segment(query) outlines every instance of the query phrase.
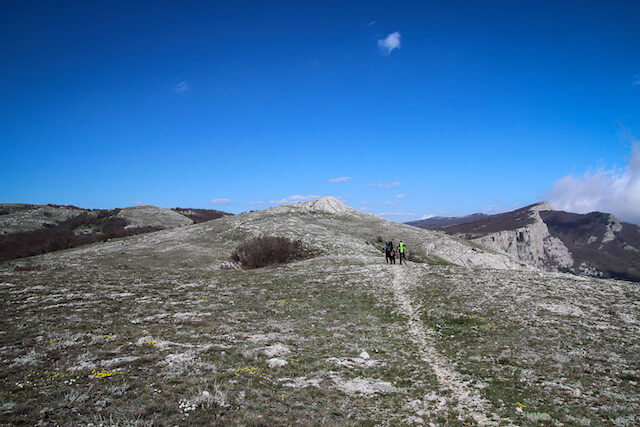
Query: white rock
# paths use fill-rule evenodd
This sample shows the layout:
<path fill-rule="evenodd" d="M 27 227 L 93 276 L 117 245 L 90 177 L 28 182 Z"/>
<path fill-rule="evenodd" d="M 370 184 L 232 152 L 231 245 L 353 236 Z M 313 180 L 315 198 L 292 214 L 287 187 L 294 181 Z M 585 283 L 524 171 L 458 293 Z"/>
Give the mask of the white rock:
<path fill-rule="evenodd" d="M 370 359 L 370 355 L 365 351 L 362 351 L 359 356 L 360 358 L 364 360 L 368 360 Z"/>
<path fill-rule="evenodd" d="M 282 359 L 277 358 L 274 358 L 267 360 L 268 366 L 271 368 L 281 367 L 287 365 L 288 363 L 287 361 Z"/>

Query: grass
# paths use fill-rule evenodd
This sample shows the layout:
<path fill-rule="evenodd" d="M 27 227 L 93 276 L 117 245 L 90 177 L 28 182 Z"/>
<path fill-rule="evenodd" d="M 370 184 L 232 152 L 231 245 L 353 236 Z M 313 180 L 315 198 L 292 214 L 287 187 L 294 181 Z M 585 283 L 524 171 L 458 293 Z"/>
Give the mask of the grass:
<path fill-rule="evenodd" d="M 157 271 L 104 269 L 94 276 L 82 270 L 41 270 L 17 273 L 3 270 L 1 294 L 6 304 L 0 321 L 3 359 L 0 395 L 3 407 L 0 423 L 35 423 L 42 419 L 52 423 L 71 424 L 112 420 L 117 423 L 203 424 L 290 424 L 306 420 L 311 424 L 375 424 L 382 414 L 391 424 L 403 422 L 408 396 L 419 396 L 436 385 L 428 366 L 419 361 L 400 333 L 405 320 L 396 310 L 385 283 L 383 266 L 341 263 L 337 268 L 332 259 L 320 259 L 273 268 L 244 271 Z M 387 381 L 399 391 L 366 394 L 341 391 L 341 387 L 355 379 L 366 379 L 374 387 Z M 287 350 L 278 356 L 288 362 L 282 368 L 269 368 L 264 350 L 277 344 Z M 375 366 L 343 365 L 328 360 L 354 361 L 364 349 L 378 362 Z M 199 395 L 224 389 L 226 405 L 197 402 Z"/>
<path fill-rule="evenodd" d="M 632 379 L 640 366 L 640 360 L 637 355 L 638 344 L 633 333 L 634 325 L 624 320 L 634 316 L 632 306 L 620 299 L 620 294 L 627 294 L 634 285 L 630 283 L 564 278 L 562 282 L 551 284 L 523 273 L 514 281 L 513 273 L 470 271 L 464 276 L 445 267 L 439 276 L 425 276 L 424 282 L 414 288 L 414 297 L 425 306 L 422 316 L 425 325 L 438 333 L 437 348 L 458 366 L 459 371 L 470 380 L 480 385 L 483 394 L 503 415 L 525 425 L 549 425 L 556 422 L 565 425 L 583 425 L 587 420 L 593 425 L 617 425 L 620 417 L 631 416 L 632 424 L 640 421 L 638 414 L 637 382 Z M 609 309 L 614 302 L 616 310 Z"/>

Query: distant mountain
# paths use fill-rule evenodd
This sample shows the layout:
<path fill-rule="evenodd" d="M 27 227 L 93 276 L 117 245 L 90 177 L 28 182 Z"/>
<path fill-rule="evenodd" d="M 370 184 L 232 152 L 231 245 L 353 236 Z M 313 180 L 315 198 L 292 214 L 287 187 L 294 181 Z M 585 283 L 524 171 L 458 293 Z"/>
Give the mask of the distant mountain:
<path fill-rule="evenodd" d="M 441 226 L 444 222 L 415 221 L 408 224 L 430 229 L 439 229 L 448 234 L 455 235 L 510 254 L 527 263 L 551 271 L 566 271 L 582 275 L 640 281 L 640 227 L 633 224 L 624 223 L 611 214 L 597 212 L 586 214 L 579 214 L 556 211 L 547 203 L 538 203 L 514 211 L 493 215 L 475 215 L 458 218 L 448 218 L 446 227 Z"/>
<path fill-rule="evenodd" d="M 140 234 L 198 223 L 226 216 L 231 214 L 217 210 L 176 208 L 168 209 L 148 205 L 109 210 L 96 209 L 92 210 L 66 205 L 0 204 L 0 260 L 4 260 L 29 256 L 78 246 L 114 238 Z"/>
<path fill-rule="evenodd" d="M 406 224 L 428 229 L 441 229 L 457 225 L 478 221 L 487 217 L 488 215 L 480 213 L 470 215 L 461 217 L 445 217 L 437 216 L 421 220 L 407 222 Z"/>

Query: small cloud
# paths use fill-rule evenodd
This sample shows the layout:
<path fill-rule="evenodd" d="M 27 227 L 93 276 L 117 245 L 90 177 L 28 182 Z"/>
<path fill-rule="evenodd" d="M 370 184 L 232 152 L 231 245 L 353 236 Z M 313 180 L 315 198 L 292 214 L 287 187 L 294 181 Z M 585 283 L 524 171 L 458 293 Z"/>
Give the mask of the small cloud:
<path fill-rule="evenodd" d="M 359 210 L 364 212 L 372 210 L 370 209 L 372 208 L 365 206 L 363 208 L 362 206 Z"/>
<path fill-rule="evenodd" d="M 376 185 L 372 183 L 368 183 L 367 186 L 369 187 L 373 187 Z"/>
<path fill-rule="evenodd" d="M 423 215 L 420 219 L 421 220 L 425 220 L 430 219 L 436 217 L 436 215 L 432 214 L 427 214 Z"/>
<path fill-rule="evenodd" d="M 632 83 L 633 86 L 640 86 L 640 74 L 635 74 Z"/>
<path fill-rule="evenodd" d="M 187 82 L 185 81 L 181 81 L 183 82 L 179 82 L 174 88 L 175 92 L 180 93 L 181 93 L 185 92 L 189 90 L 189 86 Z"/>
<path fill-rule="evenodd" d="M 378 22 L 375 20 L 373 20 L 369 22 L 368 25 L 368 26 L 372 26 L 376 24 Z"/>
<path fill-rule="evenodd" d="M 395 197 L 399 199 L 407 198 L 408 196 L 408 194 L 397 194 Z"/>
<path fill-rule="evenodd" d="M 382 183 L 378 184 L 378 187 L 382 188 L 387 189 L 391 188 L 395 186 L 400 186 L 401 184 L 401 182 L 395 181 L 396 182 L 386 183 Z"/>
<path fill-rule="evenodd" d="M 260 201 L 251 201 L 247 203 L 250 205 L 260 205 L 264 202 Z"/>
<path fill-rule="evenodd" d="M 401 36 L 399 32 L 390 33 L 386 38 L 378 40 L 378 45 L 384 55 L 389 55 L 393 50 L 401 47 L 400 38 Z"/>
<path fill-rule="evenodd" d="M 287 197 L 280 200 L 272 200 L 268 203 L 274 205 L 287 204 L 296 203 L 313 200 L 320 198 L 320 195 L 309 195 L 305 196 L 301 195 L 294 195 Z"/>
<path fill-rule="evenodd" d="M 226 198 L 217 198 L 210 201 L 211 203 L 219 205 L 223 205 L 230 204 L 230 200 Z"/>
<path fill-rule="evenodd" d="M 384 203 L 387 205 L 394 205 L 400 203 L 397 201 L 385 201 Z"/>
<path fill-rule="evenodd" d="M 328 182 L 333 183 L 345 182 L 350 180 L 352 178 L 348 176 L 342 176 L 344 177 L 340 177 L 329 179 Z"/>
<path fill-rule="evenodd" d="M 368 205 L 372 203 L 371 201 L 361 201 L 360 204 L 363 205 Z"/>
<path fill-rule="evenodd" d="M 140 201 L 138 201 L 134 203 L 136 206 L 140 206 L 145 205 L 145 203 Z"/>

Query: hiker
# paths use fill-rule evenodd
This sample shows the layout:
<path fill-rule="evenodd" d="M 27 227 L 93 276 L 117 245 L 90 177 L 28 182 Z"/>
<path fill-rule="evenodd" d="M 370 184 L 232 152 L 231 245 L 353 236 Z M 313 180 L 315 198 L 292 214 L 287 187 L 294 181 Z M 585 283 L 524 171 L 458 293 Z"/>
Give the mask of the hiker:
<path fill-rule="evenodd" d="M 385 253 L 385 258 L 387 265 L 390 261 L 390 254 L 393 247 L 391 242 L 389 241 L 385 241 L 384 249 Z"/>
<path fill-rule="evenodd" d="M 388 265 L 390 261 L 391 263 L 391 252 L 393 249 L 393 243 L 388 240 L 385 242 L 384 243 L 384 258 Z"/>
<path fill-rule="evenodd" d="M 406 265 L 406 259 L 405 255 L 406 251 L 406 247 L 402 240 L 401 240 L 398 245 L 398 254 L 400 263 L 402 266 L 402 260 L 404 259 Z"/>
<path fill-rule="evenodd" d="M 390 261 L 390 263 L 395 264 L 395 250 L 392 241 L 389 241 L 389 248 L 388 257 Z"/>

